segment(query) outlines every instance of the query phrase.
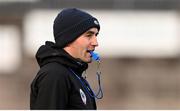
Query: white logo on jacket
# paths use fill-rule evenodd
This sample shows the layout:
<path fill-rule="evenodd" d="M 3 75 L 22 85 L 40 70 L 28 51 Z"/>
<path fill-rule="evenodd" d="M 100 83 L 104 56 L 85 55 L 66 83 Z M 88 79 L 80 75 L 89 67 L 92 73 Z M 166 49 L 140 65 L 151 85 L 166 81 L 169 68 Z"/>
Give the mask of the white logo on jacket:
<path fill-rule="evenodd" d="M 82 89 L 80 89 L 80 95 L 82 100 L 85 105 L 86 103 L 86 96 L 84 92 L 83 93 Z"/>

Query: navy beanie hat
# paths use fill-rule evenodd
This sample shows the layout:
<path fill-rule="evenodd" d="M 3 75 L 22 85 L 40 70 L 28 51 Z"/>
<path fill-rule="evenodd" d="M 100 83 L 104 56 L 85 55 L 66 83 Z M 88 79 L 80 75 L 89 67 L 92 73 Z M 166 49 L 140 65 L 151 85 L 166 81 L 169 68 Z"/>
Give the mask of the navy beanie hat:
<path fill-rule="evenodd" d="M 85 12 L 75 8 L 69 8 L 62 10 L 57 16 L 54 21 L 53 30 L 55 40 L 57 47 L 62 48 L 63 48 L 68 44 L 72 42 L 89 29 L 93 27 L 95 27 L 99 30 L 98 31 L 100 30 L 100 26 L 98 20 L 96 18 Z"/>

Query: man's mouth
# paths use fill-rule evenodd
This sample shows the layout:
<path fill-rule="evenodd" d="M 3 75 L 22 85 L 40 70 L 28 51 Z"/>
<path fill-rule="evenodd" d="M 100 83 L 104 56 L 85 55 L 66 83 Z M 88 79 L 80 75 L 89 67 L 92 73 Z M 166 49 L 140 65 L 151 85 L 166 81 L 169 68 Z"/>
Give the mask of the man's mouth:
<path fill-rule="evenodd" d="M 90 55 L 90 57 L 92 57 L 91 53 L 89 53 L 94 51 L 94 49 L 92 50 L 87 50 L 87 51 Z"/>

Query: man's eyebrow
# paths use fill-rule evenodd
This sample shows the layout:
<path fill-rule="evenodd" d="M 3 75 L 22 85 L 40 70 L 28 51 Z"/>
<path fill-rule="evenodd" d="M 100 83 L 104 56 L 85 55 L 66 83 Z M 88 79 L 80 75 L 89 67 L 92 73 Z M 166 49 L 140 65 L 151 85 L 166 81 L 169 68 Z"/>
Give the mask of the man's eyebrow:
<path fill-rule="evenodd" d="M 95 33 L 94 31 L 87 31 L 86 34 L 94 34 L 98 35 L 99 32 Z"/>

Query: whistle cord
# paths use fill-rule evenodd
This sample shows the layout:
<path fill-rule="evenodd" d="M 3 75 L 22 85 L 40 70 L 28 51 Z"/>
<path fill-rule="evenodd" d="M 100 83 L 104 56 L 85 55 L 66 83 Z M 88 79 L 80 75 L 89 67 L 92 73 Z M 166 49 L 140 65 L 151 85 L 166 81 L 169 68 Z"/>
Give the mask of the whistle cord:
<path fill-rule="evenodd" d="M 100 76 L 101 72 L 99 71 L 96 73 L 98 81 L 99 89 L 98 87 L 98 92 L 96 95 L 94 92 L 91 88 L 89 84 L 86 79 L 85 79 L 82 80 L 70 67 L 69 69 L 78 79 L 81 83 L 84 88 L 89 95 L 90 97 L 98 99 L 102 99 L 103 97 L 103 93 L 100 80 Z M 88 90 L 91 90 L 93 94 L 92 96 L 91 92 Z M 83 81 L 84 80 L 84 83 Z"/>

